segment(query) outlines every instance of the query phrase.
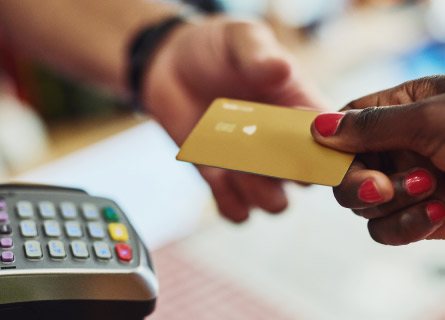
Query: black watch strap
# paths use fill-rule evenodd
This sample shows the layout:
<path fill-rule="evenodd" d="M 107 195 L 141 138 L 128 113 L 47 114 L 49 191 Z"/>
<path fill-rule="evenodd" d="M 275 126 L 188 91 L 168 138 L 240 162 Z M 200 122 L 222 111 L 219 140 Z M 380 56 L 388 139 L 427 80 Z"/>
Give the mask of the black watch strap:
<path fill-rule="evenodd" d="M 131 43 L 128 52 L 127 81 L 132 97 L 130 102 L 136 111 L 141 112 L 146 109 L 142 104 L 142 81 L 151 57 L 159 44 L 175 26 L 184 22 L 185 22 L 184 17 L 180 16 L 176 16 L 163 21 L 155 26 L 151 25 L 142 29 L 135 37 Z"/>

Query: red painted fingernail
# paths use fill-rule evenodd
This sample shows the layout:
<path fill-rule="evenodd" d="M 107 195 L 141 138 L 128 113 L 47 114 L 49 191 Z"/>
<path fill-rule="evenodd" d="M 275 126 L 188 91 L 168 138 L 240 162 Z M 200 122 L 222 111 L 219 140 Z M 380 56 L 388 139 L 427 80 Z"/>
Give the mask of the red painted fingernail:
<path fill-rule="evenodd" d="M 369 203 L 373 203 L 378 202 L 383 200 L 382 196 L 379 193 L 375 185 L 373 180 L 370 179 L 366 181 L 359 187 L 358 191 L 358 195 L 359 199 L 365 202 Z"/>
<path fill-rule="evenodd" d="M 429 203 L 426 208 L 430 221 L 434 223 L 438 222 L 444 219 L 445 217 L 445 207 L 441 202 L 435 201 L 430 203 Z"/>
<path fill-rule="evenodd" d="M 425 170 L 419 169 L 410 174 L 405 178 L 404 183 L 408 193 L 411 195 L 419 195 L 423 193 L 425 193 L 431 190 L 432 186 L 432 180 L 430 176 Z"/>
<path fill-rule="evenodd" d="M 336 131 L 340 121 L 344 116 L 346 114 L 342 113 L 322 113 L 315 118 L 314 124 L 317 131 L 324 137 L 328 137 L 334 134 Z"/>

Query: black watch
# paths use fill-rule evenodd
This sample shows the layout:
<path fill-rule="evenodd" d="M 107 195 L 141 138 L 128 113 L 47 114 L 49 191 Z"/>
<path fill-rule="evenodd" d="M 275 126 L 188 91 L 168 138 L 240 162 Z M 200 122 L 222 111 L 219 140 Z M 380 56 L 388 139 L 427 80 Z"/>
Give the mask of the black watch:
<path fill-rule="evenodd" d="M 142 104 L 142 81 L 149 62 L 151 57 L 162 40 L 177 26 L 185 22 L 184 16 L 175 16 L 161 22 L 161 23 L 143 28 L 134 38 L 129 47 L 128 54 L 127 79 L 127 83 L 131 93 L 131 100 L 130 102 L 135 111 L 142 112 L 146 109 Z"/>

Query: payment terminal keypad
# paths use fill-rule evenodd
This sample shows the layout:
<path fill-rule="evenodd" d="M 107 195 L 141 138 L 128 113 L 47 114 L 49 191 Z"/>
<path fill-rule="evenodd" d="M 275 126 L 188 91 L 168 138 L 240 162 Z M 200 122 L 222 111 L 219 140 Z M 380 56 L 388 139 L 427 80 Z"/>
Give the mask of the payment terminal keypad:
<path fill-rule="evenodd" d="M 118 206 L 112 201 L 107 199 L 94 197 L 80 193 L 34 192 L 20 191 L 4 194 L 0 193 L 0 269 L 55 268 L 67 267 L 86 268 L 120 268 L 138 264 L 137 250 L 133 250 L 136 245 L 136 236 L 127 219 Z"/>
<path fill-rule="evenodd" d="M 158 283 L 147 250 L 128 219 L 118 205 L 110 199 L 91 196 L 83 190 L 51 186 L 21 185 L 0 185 L 0 319 L 71 320 L 95 320 L 99 319 L 116 320 L 141 320 L 153 311 L 157 299 Z"/>

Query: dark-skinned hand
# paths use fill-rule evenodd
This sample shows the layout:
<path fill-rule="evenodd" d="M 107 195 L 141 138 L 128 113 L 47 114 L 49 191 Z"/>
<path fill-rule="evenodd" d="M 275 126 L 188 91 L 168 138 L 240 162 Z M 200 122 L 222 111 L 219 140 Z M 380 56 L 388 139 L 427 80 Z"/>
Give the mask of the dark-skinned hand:
<path fill-rule="evenodd" d="M 316 118 L 311 129 L 314 139 L 321 144 L 335 149 L 358 154 L 351 167 L 340 186 L 334 188 L 334 194 L 338 202 L 343 206 L 352 209 L 355 213 L 368 219 L 368 229 L 373 239 L 380 243 L 392 245 L 401 245 L 425 239 L 445 239 L 445 95 L 445 76 L 433 76 L 404 83 L 394 88 L 376 93 L 351 102 L 339 113 L 325 113 Z"/>

